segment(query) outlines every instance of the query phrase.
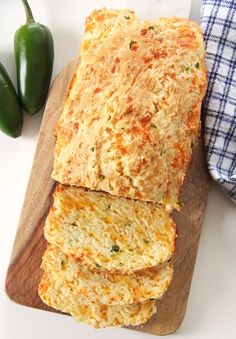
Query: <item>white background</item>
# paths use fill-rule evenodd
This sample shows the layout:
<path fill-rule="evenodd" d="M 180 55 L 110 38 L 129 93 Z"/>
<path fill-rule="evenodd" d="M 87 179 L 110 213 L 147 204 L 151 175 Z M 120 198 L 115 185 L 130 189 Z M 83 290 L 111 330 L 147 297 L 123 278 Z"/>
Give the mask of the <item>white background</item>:
<path fill-rule="evenodd" d="M 79 338 L 110 339 L 152 338 L 149 335 L 123 329 L 110 329 L 94 330 L 87 326 L 78 324 L 68 317 L 24 307 L 15 304 L 8 299 L 4 291 L 4 281 L 17 226 L 29 177 L 40 126 L 41 114 L 31 117 L 25 117 L 23 133 L 21 138 L 14 140 L 0 133 L 0 261 L 0 339 L 70 339 Z M 186 316 L 180 329 L 172 336 L 180 339 L 185 338 L 193 339 L 198 338 L 230 339 L 236 336 L 236 207 L 214 183 L 210 192 L 193 279 Z M 54 36 L 55 48 L 55 61 L 53 78 L 79 51 L 79 45 L 83 30 L 84 19 L 92 9 L 105 6 L 138 8 L 139 15 L 151 19 L 159 15 L 177 14 L 188 17 L 191 0 L 154 0 L 118 1 L 38 0 L 30 0 L 31 5 L 37 20 L 49 26 Z M 24 15 L 20 0 L 0 0 L 0 60 L 5 66 L 15 82 L 15 70 L 13 50 L 14 31 L 24 22 Z M 192 5 L 190 17 L 199 21 L 199 1 L 195 0 Z"/>

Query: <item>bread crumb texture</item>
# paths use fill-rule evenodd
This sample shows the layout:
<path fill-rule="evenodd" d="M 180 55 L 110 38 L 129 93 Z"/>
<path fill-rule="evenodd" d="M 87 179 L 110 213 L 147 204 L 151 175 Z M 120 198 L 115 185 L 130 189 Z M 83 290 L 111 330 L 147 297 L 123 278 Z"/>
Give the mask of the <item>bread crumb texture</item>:
<path fill-rule="evenodd" d="M 59 186 L 54 193 L 54 204 L 50 211 L 45 224 L 45 236 L 48 242 L 53 245 L 60 248 L 63 252 L 75 258 L 91 270 L 96 269 L 98 264 L 100 268 L 115 272 L 128 273 L 156 266 L 170 259 L 175 251 L 176 231 L 176 227 L 174 222 L 165 209 L 161 208 L 154 204 L 141 201 L 137 201 L 115 196 L 105 193 L 88 191 L 81 188 Z"/>
<path fill-rule="evenodd" d="M 144 303 L 152 299 L 160 299 L 164 294 L 171 282 L 173 274 L 172 262 L 167 262 L 159 267 L 128 275 L 124 274 L 117 274 L 102 270 L 100 266 L 96 264 L 96 271 L 89 270 L 76 260 L 66 255 L 57 248 L 49 246 L 44 255 L 43 262 L 41 267 L 45 272 L 52 273 L 56 278 L 62 280 L 71 287 L 76 295 L 80 303 L 87 303 L 88 300 L 94 303 L 100 303 L 108 305 L 124 305 L 140 303 Z"/>
<path fill-rule="evenodd" d="M 134 326 L 145 323 L 156 311 L 155 301 L 149 301 L 143 304 L 135 304 L 123 306 L 111 306 L 89 302 L 82 304 L 78 297 L 70 287 L 69 285 L 63 282 L 52 274 L 44 273 L 40 283 L 38 292 L 42 300 L 48 305 L 63 312 L 71 314 L 77 321 L 89 324 L 96 328 L 112 326 L 127 326 L 131 325 Z"/>

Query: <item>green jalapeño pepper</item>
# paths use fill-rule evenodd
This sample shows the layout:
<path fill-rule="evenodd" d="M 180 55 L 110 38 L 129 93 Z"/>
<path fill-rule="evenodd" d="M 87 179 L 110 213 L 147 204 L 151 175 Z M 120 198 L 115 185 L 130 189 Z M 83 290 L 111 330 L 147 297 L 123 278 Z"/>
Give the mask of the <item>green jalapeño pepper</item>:
<path fill-rule="evenodd" d="M 0 129 L 6 134 L 14 138 L 18 137 L 21 135 L 23 120 L 23 113 L 20 106 L 15 88 L 14 87 L 4 66 L 0 62 Z"/>
<path fill-rule="evenodd" d="M 32 12 L 27 1 L 28 0 L 22 0 L 25 9 L 27 21 L 25 25 L 21 26 L 17 31 L 15 35 L 15 54 L 17 73 L 18 94 L 22 105 L 26 112 L 33 115 L 41 109 L 46 99 L 50 83 L 53 68 L 54 50 L 52 34 L 46 26 L 35 22 Z"/>

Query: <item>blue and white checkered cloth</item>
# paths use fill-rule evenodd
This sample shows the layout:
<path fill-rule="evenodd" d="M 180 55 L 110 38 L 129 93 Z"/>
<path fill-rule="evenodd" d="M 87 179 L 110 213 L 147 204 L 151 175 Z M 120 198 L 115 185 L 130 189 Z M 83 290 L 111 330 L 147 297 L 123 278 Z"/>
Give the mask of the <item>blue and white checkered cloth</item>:
<path fill-rule="evenodd" d="M 202 0 L 201 13 L 201 24 L 204 34 L 206 45 L 206 64 L 208 71 L 208 88 L 203 108 L 205 115 L 205 142 L 208 166 L 211 176 L 220 184 L 236 204 L 236 0 Z"/>

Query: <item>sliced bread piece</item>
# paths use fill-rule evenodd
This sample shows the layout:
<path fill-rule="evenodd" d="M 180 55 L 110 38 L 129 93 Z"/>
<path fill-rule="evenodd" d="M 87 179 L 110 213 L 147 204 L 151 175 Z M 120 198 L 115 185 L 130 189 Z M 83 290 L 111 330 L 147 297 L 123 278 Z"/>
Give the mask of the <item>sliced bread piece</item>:
<path fill-rule="evenodd" d="M 114 274 L 107 271 L 103 271 L 98 267 L 98 271 L 90 271 L 82 266 L 79 262 L 61 252 L 58 248 L 50 246 L 49 245 L 43 257 L 43 261 L 41 267 L 44 271 L 51 273 L 62 280 L 63 280 L 72 288 L 78 299 L 82 301 L 84 300 L 109 305 L 123 305 L 139 303 L 143 303 L 151 299 L 160 299 L 166 291 L 170 284 L 173 276 L 173 267 L 171 262 L 167 262 L 156 268 L 146 270 L 141 273 L 137 273 L 129 275 L 121 274 Z"/>
<path fill-rule="evenodd" d="M 93 192 L 80 188 L 63 186 L 59 185 L 54 194 L 54 201 L 53 206 L 50 211 L 45 224 L 45 237 L 49 243 L 60 248 L 65 253 L 72 256 L 90 269 L 97 269 L 97 266 L 112 272 L 130 273 L 156 266 L 170 259 L 175 250 L 176 230 L 176 225 L 169 215 L 167 211 L 154 204 L 141 201 L 137 201 L 110 195 L 110 194 L 98 192 Z"/>
<path fill-rule="evenodd" d="M 56 276 L 49 273 L 44 273 L 40 283 L 38 291 L 39 295 L 45 304 L 66 313 L 70 313 L 77 321 L 89 324 L 97 328 L 99 327 L 118 326 L 127 326 L 131 325 L 135 326 L 144 323 L 156 312 L 155 301 L 149 301 L 144 304 L 136 304 L 125 306 L 110 306 L 88 302 L 84 304 L 80 303 L 77 295 L 71 287 L 60 280 L 57 279 Z"/>

